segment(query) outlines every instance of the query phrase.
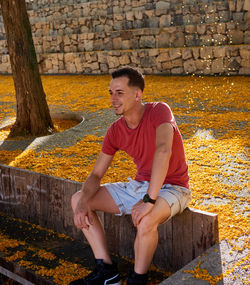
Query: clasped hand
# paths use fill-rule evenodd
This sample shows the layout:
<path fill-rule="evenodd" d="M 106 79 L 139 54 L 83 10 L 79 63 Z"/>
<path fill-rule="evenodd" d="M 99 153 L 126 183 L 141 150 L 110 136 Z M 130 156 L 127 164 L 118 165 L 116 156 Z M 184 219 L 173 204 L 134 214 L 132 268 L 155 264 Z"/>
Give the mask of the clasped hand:
<path fill-rule="evenodd" d="M 141 200 L 140 200 L 132 207 L 131 214 L 133 223 L 135 227 L 138 226 L 143 217 L 147 215 L 153 209 L 154 205 L 150 203 L 145 203 Z"/>
<path fill-rule="evenodd" d="M 82 202 L 80 199 L 75 210 L 74 215 L 74 222 L 75 226 L 79 229 L 88 229 L 91 224 L 93 224 L 93 214 L 91 210 L 87 204 Z"/>

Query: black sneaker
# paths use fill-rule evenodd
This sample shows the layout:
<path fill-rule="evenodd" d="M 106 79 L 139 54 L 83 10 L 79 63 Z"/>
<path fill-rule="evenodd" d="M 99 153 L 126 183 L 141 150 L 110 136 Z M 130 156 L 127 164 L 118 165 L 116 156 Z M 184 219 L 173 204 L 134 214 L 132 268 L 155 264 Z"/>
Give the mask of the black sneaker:
<path fill-rule="evenodd" d="M 148 276 L 147 274 L 138 274 L 135 272 L 133 272 L 129 274 L 127 281 L 127 285 L 137 285 L 135 284 L 141 285 L 145 285 L 147 284 Z"/>
<path fill-rule="evenodd" d="M 105 264 L 102 259 L 96 259 L 96 267 L 93 272 L 88 275 L 87 277 L 70 282 L 69 285 L 88 285 L 86 284 L 93 285 L 108 285 L 110 284 L 115 285 L 119 285 L 121 284 L 121 280 L 120 275 L 115 264 L 109 265 L 111 264 Z"/>

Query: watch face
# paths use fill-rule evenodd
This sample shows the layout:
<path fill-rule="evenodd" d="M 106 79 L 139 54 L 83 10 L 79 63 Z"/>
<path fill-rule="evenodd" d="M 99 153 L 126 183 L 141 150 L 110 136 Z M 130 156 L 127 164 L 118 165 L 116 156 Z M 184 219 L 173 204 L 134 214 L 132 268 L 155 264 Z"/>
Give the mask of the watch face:
<path fill-rule="evenodd" d="M 149 195 L 147 194 L 145 194 L 143 198 L 143 202 L 149 202 Z"/>
<path fill-rule="evenodd" d="M 148 202 L 154 204 L 155 204 L 156 200 L 151 199 L 149 195 L 147 194 L 145 194 L 143 198 L 143 202 L 145 203 Z"/>

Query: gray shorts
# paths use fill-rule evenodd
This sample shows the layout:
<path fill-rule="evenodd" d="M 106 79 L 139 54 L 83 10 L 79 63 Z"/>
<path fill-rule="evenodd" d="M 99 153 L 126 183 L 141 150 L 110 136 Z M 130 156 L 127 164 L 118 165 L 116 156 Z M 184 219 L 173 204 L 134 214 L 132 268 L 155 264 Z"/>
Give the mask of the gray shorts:
<path fill-rule="evenodd" d="M 102 185 L 108 190 L 114 200 L 120 211 L 120 214 L 116 214 L 119 216 L 129 214 L 131 214 L 131 210 L 134 204 L 138 202 L 147 193 L 149 182 L 145 181 L 138 181 L 128 178 L 129 182 L 106 183 Z M 163 184 L 158 197 L 162 197 L 169 205 L 171 209 L 171 214 L 170 218 L 177 214 L 182 213 L 187 206 L 191 199 L 191 191 L 184 187 L 176 185 L 167 184 Z"/>

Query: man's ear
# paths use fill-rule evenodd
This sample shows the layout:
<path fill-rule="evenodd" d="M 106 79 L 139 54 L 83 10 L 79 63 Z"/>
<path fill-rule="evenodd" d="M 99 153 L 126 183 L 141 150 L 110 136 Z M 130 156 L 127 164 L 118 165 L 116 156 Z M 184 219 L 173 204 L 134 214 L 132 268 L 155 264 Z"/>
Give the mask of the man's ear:
<path fill-rule="evenodd" d="M 137 88 L 136 93 L 136 101 L 140 101 L 142 97 L 142 90 L 139 88 Z"/>

